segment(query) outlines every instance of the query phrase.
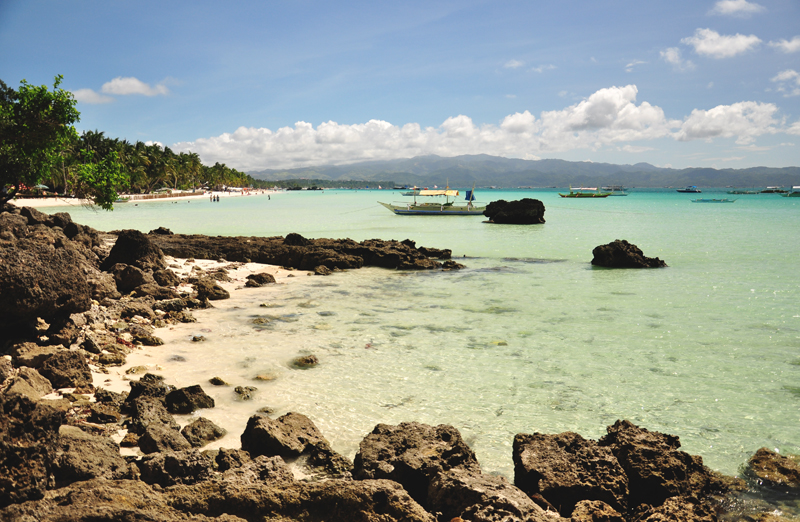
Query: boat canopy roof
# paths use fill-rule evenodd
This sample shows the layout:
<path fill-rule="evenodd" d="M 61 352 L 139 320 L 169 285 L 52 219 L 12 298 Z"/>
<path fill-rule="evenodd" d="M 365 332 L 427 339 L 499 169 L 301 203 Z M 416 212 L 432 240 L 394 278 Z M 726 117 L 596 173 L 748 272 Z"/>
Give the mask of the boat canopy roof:
<path fill-rule="evenodd" d="M 418 196 L 447 196 L 454 197 L 459 195 L 459 190 L 454 190 L 449 189 L 447 190 L 420 190 Z"/>

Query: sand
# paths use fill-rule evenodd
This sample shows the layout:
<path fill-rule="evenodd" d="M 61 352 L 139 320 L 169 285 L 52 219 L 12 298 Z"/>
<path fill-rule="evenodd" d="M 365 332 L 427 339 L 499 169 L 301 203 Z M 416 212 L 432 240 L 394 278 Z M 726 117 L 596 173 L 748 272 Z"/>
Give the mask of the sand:
<path fill-rule="evenodd" d="M 254 190 L 244 194 L 240 192 L 199 192 L 195 195 L 178 197 L 168 197 L 153 199 L 136 199 L 136 195 L 127 195 L 121 194 L 120 198 L 131 197 L 130 201 L 126 202 L 115 203 L 115 205 L 128 205 L 132 204 L 137 205 L 143 203 L 171 201 L 179 201 L 208 200 L 212 195 L 220 198 L 241 197 L 274 194 L 278 192 L 277 190 Z M 90 200 L 83 199 L 52 197 L 47 198 L 19 198 L 10 200 L 11 203 L 17 206 L 25 206 L 37 208 L 57 207 L 64 206 L 80 207 L 93 206 Z"/>

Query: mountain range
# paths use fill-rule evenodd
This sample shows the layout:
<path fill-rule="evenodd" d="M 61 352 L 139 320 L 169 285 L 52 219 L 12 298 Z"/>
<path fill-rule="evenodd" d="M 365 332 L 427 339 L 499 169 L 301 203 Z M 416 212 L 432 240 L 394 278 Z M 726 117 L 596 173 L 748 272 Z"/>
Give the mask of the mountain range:
<path fill-rule="evenodd" d="M 455 187 L 468 187 L 474 184 L 478 187 L 556 187 L 596 185 L 623 185 L 627 187 L 676 187 L 690 185 L 705 187 L 755 187 L 800 185 L 800 167 L 755 167 L 743 169 L 688 168 L 682 169 L 662 168 L 646 163 L 627 165 L 547 159 L 535 160 L 512 159 L 481 154 L 444 157 L 432 155 L 403 159 L 359 162 L 345 165 L 331 165 L 282 170 L 271 169 L 247 172 L 254 178 L 272 181 L 302 179 L 334 182 L 355 180 L 390 182 L 399 185 L 416 186 L 449 185 Z"/>

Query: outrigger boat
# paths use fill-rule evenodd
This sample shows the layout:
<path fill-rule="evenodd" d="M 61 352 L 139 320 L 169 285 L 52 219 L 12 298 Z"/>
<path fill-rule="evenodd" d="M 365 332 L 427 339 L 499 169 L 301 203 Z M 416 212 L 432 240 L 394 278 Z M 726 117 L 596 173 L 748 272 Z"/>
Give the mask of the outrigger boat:
<path fill-rule="evenodd" d="M 693 199 L 690 201 L 697 203 L 732 203 L 736 201 L 736 199 L 722 198 L 701 198 L 697 199 Z"/>
<path fill-rule="evenodd" d="M 573 188 L 571 186 L 568 194 L 559 193 L 559 196 L 563 198 L 605 198 L 612 194 L 609 192 L 602 192 L 596 187 L 583 187 Z"/>
<path fill-rule="evenodd" d="M 455 198 L 459 195 L 459 191 L 447 188 L 443 190 L 417 190 L 412 193 L 413 201 L 389 203 L 378 202 L 383 206 L 399 215 L 483 215 L 486 206 L 475 206 L 474 185 L 472 190 L 466 190 L 466 204 L 455 204 Z M 438 198 L 431 201 L 417 202 L 418 197 L 425 197 Z"/>
<path fill-rule="evenodd" d="M 791 190 L 792 191 L 788 191 L 785 193 L 781 194 L 781 196 L 786 197 L 800 197 L 800 186 L 793 186 Z"/>
<path fill-rule="evenodd" d="M 607 185 L 600 188 L 605 192 L 609 192 L 609 196 L 629 196 L 625 188 L 621 185 Z"/>

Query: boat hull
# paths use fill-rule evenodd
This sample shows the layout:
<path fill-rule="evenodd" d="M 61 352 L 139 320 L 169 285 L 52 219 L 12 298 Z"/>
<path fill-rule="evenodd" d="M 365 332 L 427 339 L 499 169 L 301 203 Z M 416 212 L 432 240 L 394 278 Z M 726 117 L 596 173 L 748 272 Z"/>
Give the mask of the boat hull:
<path fill-rule="evenodd" d="M 608 193 L 573 193 L 565 194 L 559 193 L 559 196 L 563 198 L 605 198 L 611 195 Z M 626 193 L 622 195 L 627 195 Z"/>
<path fill-rule="evenodd" d="M 383 206 L 392 211 L 398 215 L 482 215 L 486 207 L 470 207 L 469 210 L 466 206 L 442 205 L 427 204 L 423 205 L 413 205 L 413 204 L 402 206 L 379 202 Z"/>

